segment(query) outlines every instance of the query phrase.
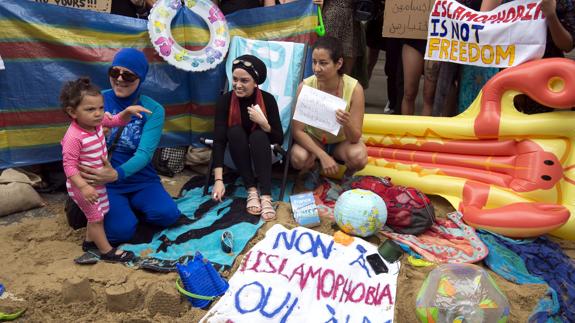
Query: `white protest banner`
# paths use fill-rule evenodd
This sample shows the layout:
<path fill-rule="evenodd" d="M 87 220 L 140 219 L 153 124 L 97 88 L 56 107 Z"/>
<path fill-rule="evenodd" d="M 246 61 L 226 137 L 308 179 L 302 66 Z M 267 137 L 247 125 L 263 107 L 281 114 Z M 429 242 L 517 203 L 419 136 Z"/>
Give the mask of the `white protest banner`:
<path fill-rule="evenodd" d="M 111 9 L 111 0 L 30 0 L 36 2 L 43 3 L 47 3 L 61 6 L 74 8 L 81 9 L 85 9 L 94 11 L 105 12 L 109 13 Z M 124 1 L 130 1 L 126 0 Z"/>
<path fill-rule="evenodd" d="M 478 12 L 464 6 L 453 0 L 437 0 L 429 18 L 429 31 L 425 59 L 489 67 L 507 68 L 543 56 L 546 43 L 546 22 L 541 10 L 541 4 L 536 0 L 518 0 L 504 4 L 489 12 Z"/>
<path fill-rule="evenodd" d="M 342 322 L 357 323 L 374 322 L 393 323 L 395 298 L 400 262 L 389 264 L 382 259 L 388 269 L 388 273 L 375 274 L 365 257 L 377 253 L 377 247 L 357 237 L 351 244 L 346 246 L 334 242 L 333 237 L 300 226 L 290 230 L 276 223 L 266 234 L 265 238 L 254 246 L 244 257 L 238 269 L 229 281 L 230 287 L 224 295 L 208 312 L 200 322 Z"/>
<path fill-rule="evenodd" d="M 301 90 L 297 100 L 296 107 L 293 119 L 303 123 L 326 131 L 337 137 L 341 126 L 336 119 L 336 111 L 339 109 L 345 110 L 346 106 L 346 101 L 340 98 L 319 90 L 306 85 L 304 85 Z"/>

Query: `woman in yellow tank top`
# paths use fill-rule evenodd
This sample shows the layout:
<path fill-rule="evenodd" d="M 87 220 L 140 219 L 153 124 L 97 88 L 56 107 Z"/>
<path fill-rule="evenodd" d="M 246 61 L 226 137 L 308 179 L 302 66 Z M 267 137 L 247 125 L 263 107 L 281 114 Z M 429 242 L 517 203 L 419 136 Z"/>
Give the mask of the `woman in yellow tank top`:
<path fill-rule="evenodd" d="M 294 168 L 302 170 L 308 170 L 314 167 L 315 161 L 319 160 L 323 172 L 327 175 L 335 175 L 338 170 L 336 159 L 344 162 L 347 168 L 346 173 L 349 175 L 364 168 L 367 163 L 367 150 L 365 145 L 361 140 L 365 103 L 364 92 L 362 87 L 357 80 L 343 73 L 343 51 L 341 43 L 335 38 L 326 36 L 319 39 L 313 46 L 312 59 L 314 75 L 305 79 L 298 87 L 298 96 L 304 84 L 343 99 L 347 102 L 346 109 L 336 111 L 336 121 L 341 124 L 341 128 L 337 136 L 295 120 L 292 120 L 292 131 L 294 142 L 291 152 L 291 161 Z"/>

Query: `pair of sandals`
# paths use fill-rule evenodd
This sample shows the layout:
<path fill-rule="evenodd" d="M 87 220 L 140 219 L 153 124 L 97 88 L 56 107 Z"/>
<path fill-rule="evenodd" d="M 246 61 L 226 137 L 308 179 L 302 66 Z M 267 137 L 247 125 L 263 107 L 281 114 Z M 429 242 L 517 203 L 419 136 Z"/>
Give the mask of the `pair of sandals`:
<path fill-rule="evenodd" d="M 98 262 L 98 260 L 102 260 L 107 262 L 126 263 L 134 260 L 135 256 L 133 252 L 124 250 L 123 249 L 121 253 L 117 253 L 118 248 L 113 248 L 108 252 L 104 254 L 100 253 L 96 245 L 93 241 L 83 241 L 82 245 L 82 249 L 85 253 L 85 254 L 75 259 L 75 262 L 79 264 L 93 264 Z"/>
<path fill-rule="evenodd" d="M 253 215 L 260 216 L 265 221 L 270 221 L 276 218 L 276 212 L 273 206 L 271 197 L 260 197 L 257 190 L 249 190 L 247 198 L 246 209 L 248 213 Z"/>

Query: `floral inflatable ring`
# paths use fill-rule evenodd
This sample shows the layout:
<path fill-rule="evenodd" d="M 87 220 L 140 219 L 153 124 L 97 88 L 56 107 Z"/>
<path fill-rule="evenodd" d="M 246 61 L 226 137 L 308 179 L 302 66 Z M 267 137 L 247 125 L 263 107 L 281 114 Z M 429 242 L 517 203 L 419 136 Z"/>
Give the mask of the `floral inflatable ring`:
<path fill-rule="evenodd" d="M 229 33 L 227 24 L 224 16 L 218 7 L 211 0 L 184 0 L 186 7 L 201 17 L 205 22 L 209 28 L 210 34 L 210 39 L 206 47 L 196 51 L 191 51 L 180 46 L 173 38 L 171 31 L 171 23 L 178 11 L 182 6 L 182 0 L 158 0 L 152 9 L 148 18 L 148 30 L 150 38 L 154 47 L 161 57 L 170 64 L 180 69 L 188 71 L 197 72 L 205 71 L 215 67 L 224 60 L 226 54 L 229 46 Z"/>

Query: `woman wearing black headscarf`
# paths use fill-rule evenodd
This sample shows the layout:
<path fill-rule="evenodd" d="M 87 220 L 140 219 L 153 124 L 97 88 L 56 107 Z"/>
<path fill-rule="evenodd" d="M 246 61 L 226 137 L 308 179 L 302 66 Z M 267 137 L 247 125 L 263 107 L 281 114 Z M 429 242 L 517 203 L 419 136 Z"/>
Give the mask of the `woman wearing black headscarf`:
<path fill-rule="evenodd" d="M 248 213 L 261 216 L 266 221 L 274 218 L 276 214 L 272 205 L 271 192 L 271 170 L 272 164 L 270 144 L 281 144 L 283 140 L 283 133 L 277 104 L 273 95 L 258 88 L 266 79 L 267 69 L 264 63 L 256 57 L 251 55 L 243 55 L 234 60 L 232 66 L 232 86 L 233 90 L 223 95 L 217 103 L 215 118 L 215 137 L 213 150 L 214 170 L 214 183 L 212 194 L 214 200 L 221 201 L 225 191 L 222 177 L 224 154 L 227 145 L 236 167 L 242 178 L 248 193 L 246 209 Z M 259 183 L 260 193 L 257 188 Z"/>

